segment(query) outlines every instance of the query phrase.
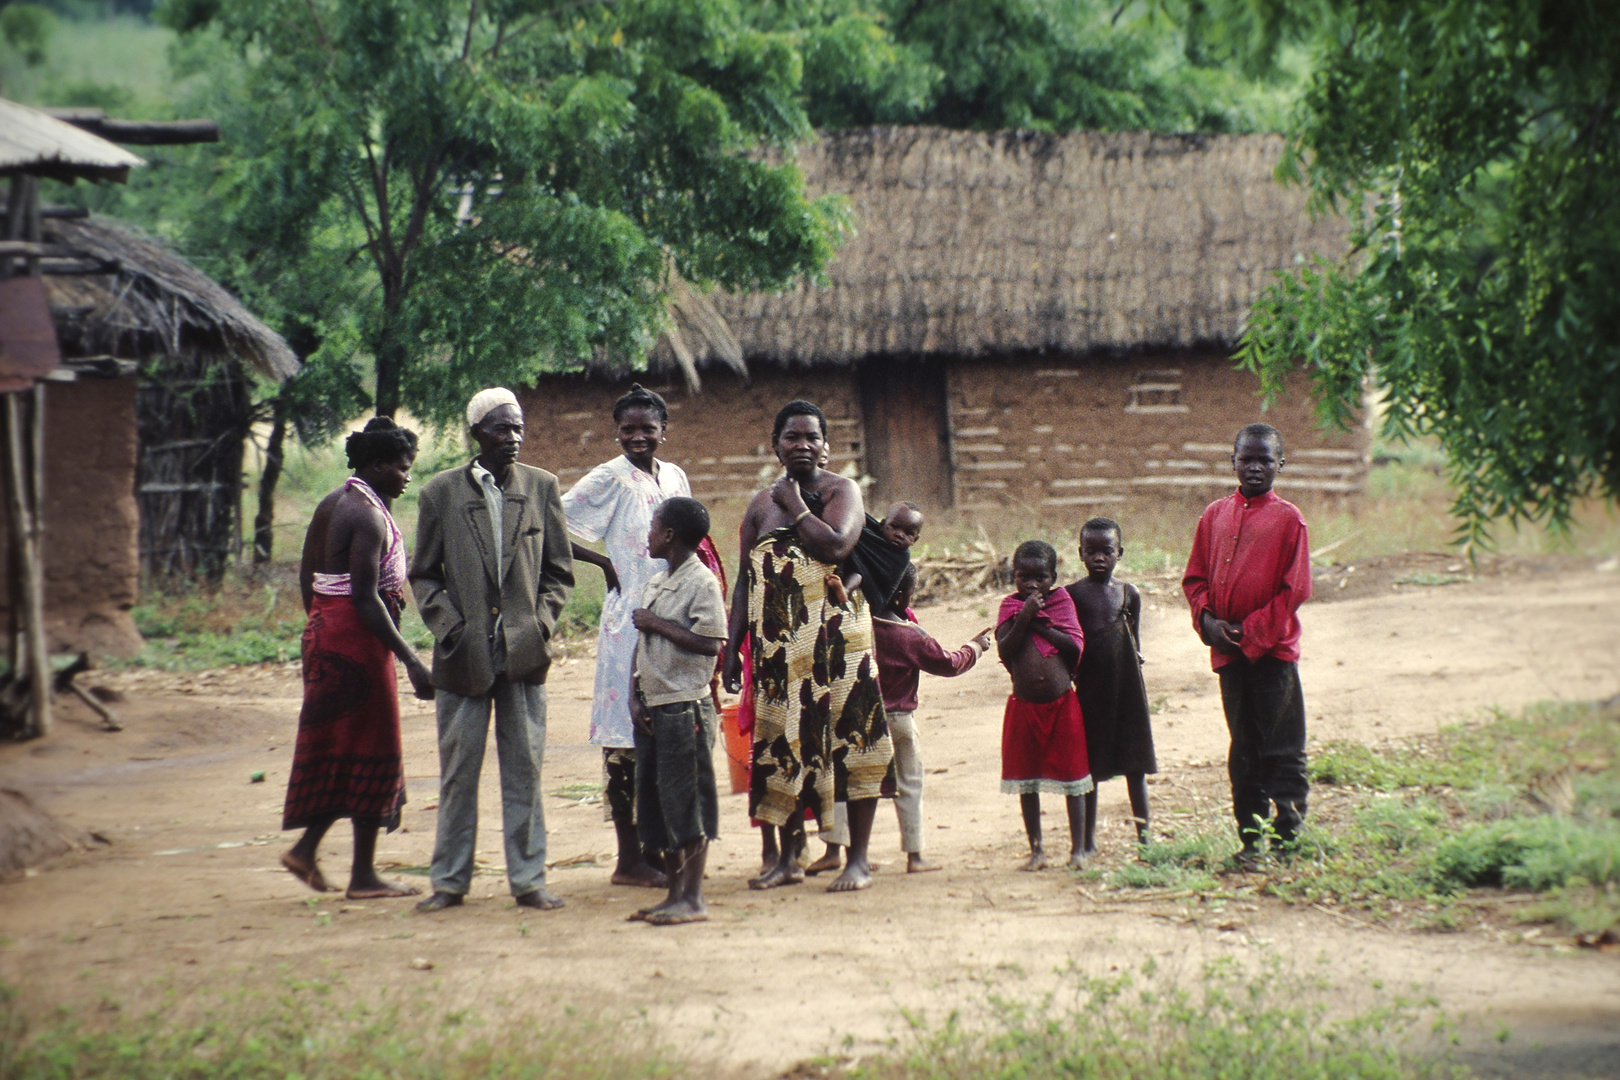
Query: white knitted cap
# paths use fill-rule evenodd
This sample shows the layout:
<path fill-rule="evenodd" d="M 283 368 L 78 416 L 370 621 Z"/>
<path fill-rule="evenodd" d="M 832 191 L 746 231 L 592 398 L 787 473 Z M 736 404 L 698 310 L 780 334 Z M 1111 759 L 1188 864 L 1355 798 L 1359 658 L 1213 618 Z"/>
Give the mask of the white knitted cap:
<path fill-rule="evenodd" d="M 497 387 L 483 390 L 473 396 L 467 407 L 467 419 L 469 426 L 475 426 L 490 412 L 500 406 L 508 404 L 521 407 L 517 398 L 513 392 L 504 388 Z"/>

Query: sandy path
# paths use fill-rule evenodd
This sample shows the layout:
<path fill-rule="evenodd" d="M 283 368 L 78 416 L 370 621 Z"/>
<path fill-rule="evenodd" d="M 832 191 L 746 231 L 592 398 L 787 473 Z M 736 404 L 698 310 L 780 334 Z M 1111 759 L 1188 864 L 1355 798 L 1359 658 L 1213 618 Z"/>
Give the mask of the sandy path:
<path fill-rule="evenodd" d="M 999 724 L 1006 677 L 991 664 L 954 681 L 924 680 L 922 710 L 928 777 L 929 854 L 948 868 L 931 875 L 899 876 L 893 813 L 882 807 L 873 851 L 888 864 L 868 893 L 831 897 L 817 885 L 751 894 L 742 881 L 757 865 L 757 836 L 745 826 L 742 796 L 723 801 L 723 838 L 710 860 L 713 923 L 666 931 L 622 920 L 654 894 L 608 886 L 606 866 L 587 862 L 612 850 L 600 806 L 547 796 L 552 859 L 560 863 L 550 881 L 570 906 L 553 915 L 514 908 L 498 875 L 479 876 L 466 909 L 420 918 L 400 902 L 320 902 L 275 866 L 285 840 L 276 832 L 298 702 L 296 670 L 268 669 L 184 676 L 132 673 L 106 679 L 127 693 L 125 733 L 104 736 L 73 703 L 50 741 L 0 748 L 0 786 L 19 788 L 70 823 L 111 843 L 0 887 L 0 978 L 40 1000 L 94 1001 L 100 995 L 151 1001 L 151 983 L 165 976 L 180 988 L 238 981 L 274 986 L 281 972 L 336 969 L 357 989 L 426 989 L 450 1007 L 544 1015 L 561 1000 L 648 1014 L 661 1036 L 757 1076 L 817 1053 L 865 1049 L 898 1031 L 900 1009 L 934 1015 L 983 1000 L 989 984 L 1008 992 L 1038 992 L 1068 963 L 1095 975 L 1158 956 L 1173 972 L 1192 973 L 1205 957 L 1276 950 L 1340 985 L 1346 1004 L 1369 998 L 1371 981 L 1428 987 L 1477 1034 L 1513 1027 L 1504 1076 L 1539 1062 L 1543 1075 L 1601 1075 L 1620 1052 L 1620 961 L 1506 942 L 1486 932 L 1441 936 L 1354 926 L 1324 913 L 1265 901 L 1212 912 L 1183 901 L 1095 904 L 1065 873 L 1021 874 L 1013 869 L 1023 845 L 1014 801 L 997 793 Z M 1620 573 L 1527 573 L 1443 588 L 1391 590 L 1306 608 L 1304 681 L 1314 737 L 1370 741 L 1427 730 L 1479 708 L 1549 698 L 1588 699 L 1620 693 Z M 1150 694 L 1167 702 L 1155 719 L 1163 782 L 1151 788 L 1163 813 L 1219 785 L 1225 740 L 1215 680 L 1175 595 L 1150 595 L 1143 634 Z M 599 781 L 599 753 L 585 742 L 592 665 L 581 657 L 554 672 L 545 791 Z M 420 867 L 430 857 L 436 768 L 430 708 L 406 705 L 407 829 L 382 839 L 380 859 Z M 923 610 L 922 622 L 953 647 L 987 622 L 987 603 L 961 602 Z M 493 759 L 486 764 L 479 859 L 501 863 Z M 1128 840 L 1122 784 L 1104 787 L 1102 843 L 1117 850 Z M 324 856 L 328 871 L 342 881 L 349 845 L 340 825 Z M 266 784 L 248 784 L 253 769 L 267 770 Z M 1562 1055 L 1530 1052 L 1538 1039 Z"/>

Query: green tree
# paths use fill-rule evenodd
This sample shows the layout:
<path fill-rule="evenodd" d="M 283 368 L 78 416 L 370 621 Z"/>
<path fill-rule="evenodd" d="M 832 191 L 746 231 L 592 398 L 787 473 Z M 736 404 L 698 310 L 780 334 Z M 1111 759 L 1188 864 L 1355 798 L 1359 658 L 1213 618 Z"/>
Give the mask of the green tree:
<path fill-rule="evenodd" d="M 1316 209 L 1347 213 L 1353 241 L 1345 258 L 1303 266 L 1270 288 L 1253 310 L 1241 356 L 1273 393 L 1302 360 L 1315 381 L 1324 422 L 1345 422 L 1369 379 L 1385 399 L 1390 434 L 1434 434 L 1449 457 L 1463 542 L 1485 542 L 1491 519 L 1545 520 L 1562 529 L 1578 498 L 1620 496 L 1620 196 L 1620 24 L 1611 5 L 1591 0 L 1334 0 L 1312 33 L 1317 66 L 1299 110 L 1286 176 L 1309 186 Z"/>
<path fill-rule="evenodd" d="M 349 268 L 355 277 L 334 293 L 350 298 L 357 342 L 375 363 L 375 408 L 388 415 L 403 405 L 426 418 L 451 422 L 468 393 L 495 382 L 522 384 L 544 371 L 579 367 L 595 354 L 638 361 L 663 327 L 672 274 L 701 286 L 770 290 L 818 273 L 830 257 L 844 220 L 836 199 L 807 200 L 796 167 L 759 150 L 784 150 L 810 131 L 800 100 L 803 61 L 797 34 L 751 28 L 743 0 L 624 0 L 618 4 L 487 0 L 260 0 L 232 4 L 174 0 L 161 13 L 183 35 L 216 34 L 235 52 L 241 71 L 227 141 L 212 191 L 244 278 L 273 282 Z"/>

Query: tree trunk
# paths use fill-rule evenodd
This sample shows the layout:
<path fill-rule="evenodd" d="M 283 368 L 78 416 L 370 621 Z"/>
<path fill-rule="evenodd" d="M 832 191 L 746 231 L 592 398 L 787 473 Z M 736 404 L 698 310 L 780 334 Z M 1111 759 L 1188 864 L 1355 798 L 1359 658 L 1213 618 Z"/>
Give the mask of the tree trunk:
<path fill-rule="evenodd" d="M 266 448 L 265 463 L 258 491 L 258 508 L 254 523 L 254 543 L 253 564 L 265 564 L 271 561 L 273 550 L 274 502 L 275 491 L 283 468 L 283 452 L 287 426 L 285 400 L 278 395 L 273 408 L 273 420 Z"/>
<path fill-rule="evenodd" d="M 406 349 L 394 340 L 392 334 L 385 332 L 382 345 L 375 351 L 376 375 L 376 414 L 393 419 L 401 404 L 401 374 L 406 361 Z"/>

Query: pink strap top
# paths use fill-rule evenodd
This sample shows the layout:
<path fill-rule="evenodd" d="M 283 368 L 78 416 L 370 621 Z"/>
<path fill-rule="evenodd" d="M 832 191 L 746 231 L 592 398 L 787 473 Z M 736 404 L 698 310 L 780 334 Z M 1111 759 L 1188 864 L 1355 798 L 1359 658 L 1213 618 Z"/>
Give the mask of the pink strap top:
<path fill-rule="evenodd" d="M 357 491 L 382 513 L 388 527 L 388 541 L 379 563 L 378 589 L 381 593 L 402 595 L 408 567 L 403 536 L 387 507 L 371 487 L 357 477 L 351 477 L 345 482 L 345 488 Z M 316 572 L 313 576 L 313 590 L 316 594 L 330 596 L 352 596 L 352 582 L 350 573 L 335 574 Z"/>

